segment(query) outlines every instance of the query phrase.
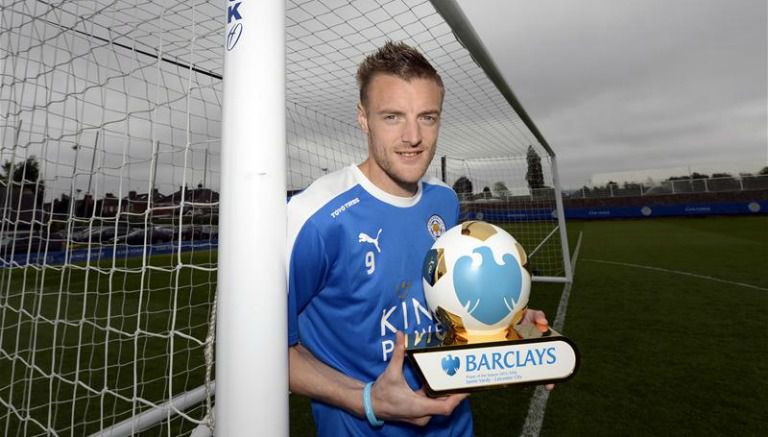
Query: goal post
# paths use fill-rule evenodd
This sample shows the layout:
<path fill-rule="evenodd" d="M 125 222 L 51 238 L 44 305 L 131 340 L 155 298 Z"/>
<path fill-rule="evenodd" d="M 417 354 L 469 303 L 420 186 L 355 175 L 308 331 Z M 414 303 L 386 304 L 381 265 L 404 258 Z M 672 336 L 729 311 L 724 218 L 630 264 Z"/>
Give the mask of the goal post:
<path fill-rule="evenodd" d="M 243 436 L 252 434 L 255 428 L 262 435 L 288 435 L 288 396 L 287 301 L 285 251 L 286 232 L 285 71 L 284 29 L 285 13 L 284 0 L 250 1 L 227 2 L 227 18 L 225 48 L 222 142 L 222 167 L 220 221 L 217 332 L 216 427 L 216 436 Z"/>
<path fill-rule="evenodd" d="M 558 272 L 556 267 L 545 274 L 533 274 L 533 280 L 541 282 L 561 282 L 570 283 L 572 279 L 572 273 L 561 187 L 559 177 L 555 152 L 517 98 L 498 68 L 471 24 L 455 0 L 431 0 L 431 3 L 452 29 L 457 39 L 469 52 L 507 102 L 521 122 L 525 125 L 538 144 L 546 153 L 550 168 L 551 195 L 547 196 L 555 230 L 559 237 L 559 255 L 554 255 L 554 258 L 559 258 L 561 268 Z M 554 233 L 550 232 L 547 236 L 541 239 L 534 250 L 541 248 Z M 529 183 L 529 193 L 534 197 L 533 189 Z M 550 220 L 540 216 L 537 221 Z M 530 250 L 530 245 L 523 245 Z M 532 260 L 536 259 L 531 255 Z"/>

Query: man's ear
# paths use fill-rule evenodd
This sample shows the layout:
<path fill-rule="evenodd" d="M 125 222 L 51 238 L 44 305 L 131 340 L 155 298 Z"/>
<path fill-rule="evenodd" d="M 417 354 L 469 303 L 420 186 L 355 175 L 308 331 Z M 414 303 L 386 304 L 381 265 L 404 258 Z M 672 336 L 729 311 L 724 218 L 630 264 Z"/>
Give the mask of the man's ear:
<path fill-rule="evenodd" d="M 364 134 L 368 135 L 369 131 L 368 122 L 367 118 L 367 114 L 364 107 L 363 107 L 362 103 L 357 103 L 357 119 L 358 123 Z"/>

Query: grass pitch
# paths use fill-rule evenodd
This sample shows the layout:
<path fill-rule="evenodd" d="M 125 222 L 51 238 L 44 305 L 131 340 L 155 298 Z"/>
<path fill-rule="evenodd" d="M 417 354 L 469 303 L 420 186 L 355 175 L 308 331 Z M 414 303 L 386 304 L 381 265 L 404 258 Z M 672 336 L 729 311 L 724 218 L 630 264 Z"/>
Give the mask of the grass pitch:
<path fill-rule="evenodd" d="M 622 221 L 577 223 L 584 236 L 564 331 L 576 340 L 582 353 L 582 367 L 576 378 L 561 387 L 550 397 L 543 428 L 543 435 L 673 435 L 767 435 L 768 373 L 768 275 L 768 217 L 757 217 Z M 650 270 L 639 266 L 654 267 L 667 270 Z"/>
<path fill-rule="evenodd" d="M 203 252 L 151 257 L 144 266 L 141 258 L 121 259 L 75 265 L 0 269 L 0 410 L 0 435 L 45 435 L 50 428 L 60 435 L 88 435 L 150 408 L 147 403 L 130 401 L 136 397 L 154 403 L 161 403 L 170 394 L 177 395 L 200 386 L 204 378 L 205 366 L 202 343 L 208 331 L 208 320 L 215 290 L 215 271 L 199 267 L 215 267 L 215 252 Z M 177 416 L 145 435 L 177 435 L 194 427 Z M 198 419 L 202 418 L 202 409 L 186 413 Z"/>
<path fill-rule="evenodd" d="M 549 394 L 541 435 L 768 435 L 768 382 L 768 317 L 768 217 L 744 217 L 738 218 L 673 219 L 573 222 L 568 232 L 573 241 L 580 231 L 584 233 L 563 332 L 577 343 L 583 361 L 576 377 Z M 531 388 L 472 395 L 478 435 L 520 435 L 527 411 Z M 531 306 L 544 308 L 553 320 L 560 291 L 538 286 L 532 293 Z"/>
<path fill-rule="evenodd" d="M 575 377 L 550 393 L 540 434 L 553 436 L 768 435 L 768 279 L 768 217 L 668 219 L 574 222 L 569 225 L 570 248 L 574 250 L 579 232 L 584 233 L 563 332 L 575 341 L 581 353 L 581 366 Z M 471 399 L 477 436 L 521 435 L 534 387 L 524 387 L 472 394 Z M 532 291 L 530 306 L 543 309 L 553 322 L 563 286 L 536 283 Z M 291 435 L 311 435 L 313 430 L 307 399 L 291 396 Z"/>
<path fill-rule="evenodd" d="M 569 226 L 570 248 L 574 249 L 579 232 L 584 233 L 563 332 L 575 341 L 583 358 L 578 374 L 549 395 L 541 435 L 768 435 L 768 306 L 768 216 L 756 217 L 570 222 Z M 60 435 L 85 435 L 130 416 L 132 405 L 119 396 L 133 397 L 134 381 L 139 381 L 136 396 L 155 401 L 196 387 L 203 381 L 204 363 L 200 340 L 206 336 L 216 274 L 193 266 L 216 267 L 215 253 L 186 254 L 180 263 L 172 256 L 157 256 L 148 261 L 151 268 L 140 269 L 142 260 L 119 260 L 120 271 L 109 271 L 110 265 L 93 265 L 91 269 L 0 269 L 0 399 L 18 410 L 2 405 L 0 435 L 37 435 L 46 427 L 49 411 Z M 520 435 L 534 388 L 525 387 L 472 394 L 477 436 Z M 563 285 L 536 283 L 532 291 L 530 307 L 543 309 L 553 322 Z M 313 435 L 312 420 L 307 399 L 291 395 L 291 435 Z M 190 422 L 176 419 L 141 435 L 178 435 L 190 431 Z M 110 390 L 92 394 L 86 387 Z M 186 413 L 199 419 L 202 410 Z M 110 418 L 108 424 L 98 421 L 100 415 Z"/>

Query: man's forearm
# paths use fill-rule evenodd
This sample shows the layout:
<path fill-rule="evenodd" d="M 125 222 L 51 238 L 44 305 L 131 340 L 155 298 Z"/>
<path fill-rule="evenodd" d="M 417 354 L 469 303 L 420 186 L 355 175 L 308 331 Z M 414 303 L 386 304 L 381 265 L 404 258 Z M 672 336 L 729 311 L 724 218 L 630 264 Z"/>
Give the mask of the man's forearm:
<path fill-rule="evenodd" d="M 359 417 L 363 417 L 362 394 L 364 383 L 341 373 L 320 361 L 308 350 L 299 344 L 289 348 L 289 386 L 291 391 L 337 407 L 342 408 Z"/>

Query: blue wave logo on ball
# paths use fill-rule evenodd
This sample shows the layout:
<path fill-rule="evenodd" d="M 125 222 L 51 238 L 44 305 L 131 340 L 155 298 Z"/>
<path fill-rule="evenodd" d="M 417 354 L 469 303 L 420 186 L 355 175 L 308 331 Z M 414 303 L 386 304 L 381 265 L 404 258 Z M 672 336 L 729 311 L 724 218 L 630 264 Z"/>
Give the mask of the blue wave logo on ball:
<path fill-rule="evenodd" d="M 441 359 L 441 366 L 447 375 L 452 376 L 456 373 L 460 366 L 460 361 L 458 357 L 453 357 L 449 354 Z"/>
<path fill-rule="evenodd" d="M 515 257 L 509 253 L 502 256 L 503 264 L 496 264 L 491 248 L 483 245 L 474 249 L 473 253 L 480 255 L 482 260 L 480 266 L 472 266 L 473 261 L 471 256 L 463 256 L 456 261 L 453 271 L 454 290 L 459 301 L 473 318 L 487 325 L 493 325 L 505 318 L 514 308 L 520 297 L 522 282 L 522 276 L 519 265 Z"/>

